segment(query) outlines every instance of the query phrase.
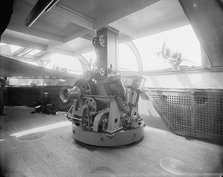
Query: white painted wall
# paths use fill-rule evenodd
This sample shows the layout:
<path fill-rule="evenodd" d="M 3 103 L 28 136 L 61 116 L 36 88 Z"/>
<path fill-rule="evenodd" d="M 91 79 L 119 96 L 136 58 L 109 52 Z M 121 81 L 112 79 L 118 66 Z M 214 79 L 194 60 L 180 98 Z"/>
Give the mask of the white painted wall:
<path fill-rule="evenodd" d="M 147 80 L 146 84 L 145 86 L 149 88 L 172 88 L 176 89 L 180 88 L 181 89 L 186 88 L 186 89 L 190 88 L 197 89 L 223 89 L 223 72 L 199 72 L 201 73 L 196 72 L 196 73 L 176 74 L 156 75 L 152 75 L 144 76 Z"/>

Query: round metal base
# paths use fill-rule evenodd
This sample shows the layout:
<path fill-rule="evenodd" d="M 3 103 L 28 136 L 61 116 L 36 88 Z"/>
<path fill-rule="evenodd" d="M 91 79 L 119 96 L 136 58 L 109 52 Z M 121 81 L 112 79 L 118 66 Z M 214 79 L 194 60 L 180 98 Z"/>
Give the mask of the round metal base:
<path fill-rule="evenodd" d="M 99 133 L 85 130 L 80 127 L 73 124 L 73 134 L 74 140 L 83 144 L 84 144 L 97 147 L 117 147 L 121 146 L 128 145 L 138 142 L 143 138 L 144 134 L 143 127 L 144 129 L 144 123 L 142 123 L 141 126 L 135 129 L 133 129 L 125 131 L 122 130 L 114 133 L 114 134 L 103 133 Z"/>

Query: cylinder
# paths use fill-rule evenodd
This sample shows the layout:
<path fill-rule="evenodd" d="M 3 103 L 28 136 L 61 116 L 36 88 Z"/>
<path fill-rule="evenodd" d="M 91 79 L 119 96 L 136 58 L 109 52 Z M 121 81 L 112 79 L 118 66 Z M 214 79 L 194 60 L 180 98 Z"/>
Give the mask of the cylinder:
<path fill-rule="evenodd" d="M 62 102 L 66 103 L 68 100 L 72 99 L 79 100 L 81 96 L 81 89 L 80 91 L 79 87 L 75 86 L 71 89 L 65 88 L 63 88 L 60 93 L 60 98 Z"/>
<path fill-rule="evenodd" d="M 145 78 L 143 77 L 139 77 L 137 78 L 133 81 L 132 89 L 133 88 L 135 90 L 137 90 L 142 91 L 144 87 L 145 82 Z"/>

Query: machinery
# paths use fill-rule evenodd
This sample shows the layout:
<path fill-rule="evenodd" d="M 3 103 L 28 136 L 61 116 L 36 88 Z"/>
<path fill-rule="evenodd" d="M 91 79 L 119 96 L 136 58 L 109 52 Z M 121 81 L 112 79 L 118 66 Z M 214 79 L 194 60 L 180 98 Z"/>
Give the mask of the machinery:
<path fill-rule="evenodd" d="M 98 33 L 98 37 L 93 39 L 93 44 L 98 55 L 98 60 L 97 67 L 93 68 L 89 71 L 86 71 L 84 77 L 81 79 L 77 80 L 72 89 L 64 88 L 61 92 L 60 97 L 63 102 L 67 102 L 68 100 L 73 99 L 73 104 L 70 108 L 66 116 L 73 124 L 73 134 L 76 141 L 89 145 L 104 147 L 112 147 L 125 145 L 140 141 L 143 137 L 143 131 L 144 123 L 138 113 L 138 100 L 141 93 L 142 93 L 145 80 L 143 77 L 136 77 L 132 82 L 132 83 L 124 87 L 121 81 L 121 77 L 113 70 L 110 63 L 110 68 L 106 68 L 108 64 L 108 60 L 104 60 L 110 56 L 103 57 L 103 55 L 107 50 L 105 46 L 108 45 L 109 39 L 109 35 L 115 37 L 117 34 L 109 29 L 103 29 L 103 31 Z"/>

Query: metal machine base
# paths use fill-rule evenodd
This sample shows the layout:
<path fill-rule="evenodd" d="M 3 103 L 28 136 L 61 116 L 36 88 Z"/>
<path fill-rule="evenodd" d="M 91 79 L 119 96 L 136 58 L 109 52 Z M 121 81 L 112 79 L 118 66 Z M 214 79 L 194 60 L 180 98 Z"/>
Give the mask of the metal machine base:
<path fill-rule="evenodd" d="M 144 133 L 143 129 L 145 124 L 142 121 L 142 124 L 138 128 L 125 131 L 123 130 L 117 132 L 113 134 L 103 133 L 99 133 L 85 130 L 80 127 L 79 127 L 74 124 L 73 125 L 73 134 L 74 140 L 87 145 L 98 147 L 117 147 L 132 144 L 138 142 L 143 138 L 144 134 Z"/>

